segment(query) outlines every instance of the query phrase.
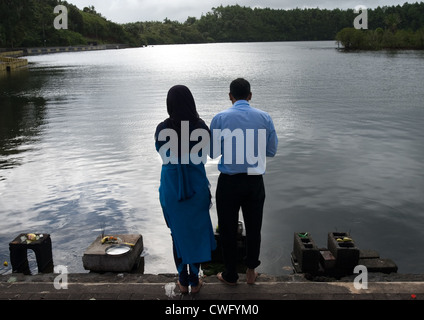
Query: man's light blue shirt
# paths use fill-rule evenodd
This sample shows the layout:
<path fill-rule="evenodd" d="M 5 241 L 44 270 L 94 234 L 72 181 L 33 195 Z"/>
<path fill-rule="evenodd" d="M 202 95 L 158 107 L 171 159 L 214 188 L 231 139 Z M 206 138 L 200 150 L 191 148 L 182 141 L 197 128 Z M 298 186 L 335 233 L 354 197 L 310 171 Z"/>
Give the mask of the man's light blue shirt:
<path fill-rule="evenodd" d="M 272 119 L 269 114 L 261 110 L 251 107 L 247 100 L 238 100 L 229 108 L 217 114 L 212 120 L 210 127 L 212 139 L 211 144 L 211 157 L 214 158 L 221 156 L 218 166 L 218 170 L 223 173 L 228 174 L 248 173 L 249 174 L 264 174 L 266 158 L 275 156 L 278 144 L 278 140 Z"/>

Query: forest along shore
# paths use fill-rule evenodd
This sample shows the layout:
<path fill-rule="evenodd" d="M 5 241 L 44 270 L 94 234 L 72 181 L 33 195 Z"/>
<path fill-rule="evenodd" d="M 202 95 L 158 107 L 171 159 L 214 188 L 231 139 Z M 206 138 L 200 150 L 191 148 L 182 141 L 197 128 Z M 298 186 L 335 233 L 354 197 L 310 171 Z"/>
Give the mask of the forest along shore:
<path fill-rule="evenodd" d="M 185 22 L 173 21 L 167 18 L 162 21 L 140 21 L 123 24 L 117 24 L 106 19 L 93 6 L 80 9 L 74 5 L 67 3 L 69 28 L 65 30 L 56 30 L 52 24 L 56 16 L 53 12 L 54 4 L 60 3 L 41 3 L 35 0 L 28 0 L 27 6 L 20 6 L 18 2 L 6 5 L 0 5 L 0 47 L 18 48 L 16 47 L 69 46 L 88 45 L 95 40 L 98 44 L 115 43 L 125 43 L 132 47 L 139 47 L 147 45 L 237 42 L 305 41 L 335 40 L 338 33 L 345 28 L 350 28 L 358 15 L 353 8 L 345 10 L 337 9 L 301 8 L 287 9 L 253 8 L 237 5 L 214 7 L 199 18 L 189 16 Z M 353 48 L 358 41 L 363 48 L 371 36 L 378 43 L 371 48 L 424 48 L 424 2 L 393 6 L 386 6 L 367 9 L 368 23 L 369 30 L 359 30 L 346 41 L 346 37 L 340 40 L 345 42 L 347 47 Z M 39 16 L 52 23 L 39 23 Z M 27 19 L 19 19 L 23 15 Z"/>

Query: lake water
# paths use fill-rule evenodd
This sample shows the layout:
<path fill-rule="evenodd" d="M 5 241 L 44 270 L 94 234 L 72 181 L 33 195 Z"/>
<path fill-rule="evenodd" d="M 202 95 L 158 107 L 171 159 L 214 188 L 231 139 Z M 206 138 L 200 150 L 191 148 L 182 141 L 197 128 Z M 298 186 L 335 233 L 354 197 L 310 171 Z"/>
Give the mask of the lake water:
<path fill-rule="evenodd" d="M 169 45 L 121 50 L 29 56 L 29 70 L 0 76 L 0 260 L 9 261 L 8 243 L 22 232 L 51 233 L 55 265 L 66 265 L 69 272 L 83 272 L 82 255 L 90 243 L 105 229 L 106 234 L 139 233 L 144 236 L 145 273 L 174 272 L 170 233 L 165 224 L 158 198 L 161 161 L 154 147 L 153 135 L 156 125 L 166 117 L 166 93 L 174 84 L 185 84 L 192 90 L 201 117 L 209 124 L 215 113 L 231 106 L 228 95 L 230 81 L 243 76 L 251 82 L 253 95 L 251 104 L 266 111 L 273 117 L 279 139 L 278 155 L 267 160 L 266 192 L 260 272 L 275 274 L 290 273 L 294 232 L 308 231 L 320 247 L 327 247 L 327 232 L 350 232 L 359 248 L 377 250 L 381 257 L 394 260 L 403 274 L 424 272 L 424 128 L 424 53 L 411 51 L 344 53 L 337 50 L 337 44 L 330 42 L 231 43 L 223 44 Z M 207 172 L 214 195 L 218 174 L 217 161 L 208 161 Z M 216 205 L 211 208 L 212 222 L 216 226 Z M 0 274 L 12 272 L 10 267 L 0 267 Z"/>

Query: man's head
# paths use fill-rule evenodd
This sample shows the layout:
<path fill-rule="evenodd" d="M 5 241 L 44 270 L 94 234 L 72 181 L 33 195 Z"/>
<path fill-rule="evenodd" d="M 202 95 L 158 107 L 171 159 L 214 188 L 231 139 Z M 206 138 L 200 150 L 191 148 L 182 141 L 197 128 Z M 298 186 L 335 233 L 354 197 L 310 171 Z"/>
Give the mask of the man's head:
<path fill-rule="evenodd" d="M 249 101 L 250 100 L 252 95 L 251 90 L 250 83 L 246 80 L 242 78 L 238 78 L 238 79 L 233 80 L 230 85 L 230 94 L 229 92 L 230 100 L 234 102 L 233 103 L 238 100 L 245 100 Z"/>

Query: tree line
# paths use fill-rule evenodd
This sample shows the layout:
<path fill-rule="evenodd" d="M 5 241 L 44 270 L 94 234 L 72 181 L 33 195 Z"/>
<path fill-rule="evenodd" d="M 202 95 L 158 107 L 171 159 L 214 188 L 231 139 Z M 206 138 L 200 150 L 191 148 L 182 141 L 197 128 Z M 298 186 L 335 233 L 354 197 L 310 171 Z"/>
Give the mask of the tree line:
<path fill-rule="evenodd" d="M 416 3 L 415 4 L 393 7 L 385 10 L 384 15 L 378 12 L 378 24 L 375 24 L 373 29 L 363 30 L 359 30 L 349 27 L 343 29 L 336 34 L 336 40 L 342 44 L 346 50 L 378 50 L 387 48 L 390 49 L 424 49 L 424 9 L 422 1 L 420 4 Z"/>
<path fill-rule="evenodd" d="M 336 36 L 336 40 L 343 45 L 345 50 L 370 50 L 393 49 L 407 49 L 424 50 L 424 27 L 416 31 L 408 30 L 399 30 L 393 31 L 389 29 L 384 30 L 384 29 L 380 27 L 375 30 L 358 30 L 354 28 L 343 28 Z"/>
<path fill-rule="evenodd" d="M 190 17 L 183 23 L 166 19 L 162 22 L 137 22 L 124 25 L 127 30 L 137 37 L 139 41 L 149 44 L 180 43 L 227 42 L 295 41 L 320 40 L 334 40 L 337 31 L 352 24 L 354 17 L 353 10 L 344 11 L 339 9 L 332 10 L 320 9 L 304 9 L 282 10 L 266 8 L 253 8 L 236 5 L 223 7 L 222 5 L 215 8 L 198 19 L 194 17 Z"/>
<path fill-rule="evenodd" d="M 166 19 L 162 22 L 140 22 L 125 24 L 125 29 L 133 35 L 139 43 L 148 44 L 170 44 L 216 42 L 281 41 L 295 41 L 338 40 L 349 49 L 356 48 L 366 49 L 391 47 L 396 48 L 420 48 L 421 39 L 424 31 L 424 2 L 410 4 L 405 2 L 402 6 L 386 6 L 368 10 L 368 30 L 357 30 L 353 28 L 353 21 L 358 15 L 353 8 L 347 10 L 335 9 L 331 10 L 318 8 L 282 10 L 278 9 L 242 7 L 238 5 L 217 7 L 198 18 L 190 17 L 183 23 Z M 370 38 L 378 38 L 378 44 L 370 45 Z"/>
<path fill-rule="evenodd" d="M 105 18 L 92 7 L 86 7 L 81 10 L 75 6 L 65 1 L 51 0 L 0 0 L 0 48 L 32 47 L 85 45 L 91 42 L 104 43 L 132 43 L 131 36 L 122 25 L 110 21 Z M 57 15 L 53 12 L 55 7 L 60 4 L 66 6 L 68 10 L 68 29 L 55 30 L 53 23 Z"/>
<path fill-rule="evenodd" d="M 0 0 L 0 47 L 16 47 L 74 45 L 86 44 L 94 41 L 98 43 L 124 43 L 135 47 L 147 45 L 220 42 L 302 41 L 325 40 L 339 40 L 347 49 L 395 47 L 422 48 L 422 35 L 424 31 L 424 2 L 405 3 L 401 6 L 386 6 L 368 10 L 368 30 L 357 30 L 352 28 L 354 19 L 358 14 L 353 10 L 308 8 L 304 9 L 297 8 L 288 10 L 265 8 L 253 8 L 236 5 L 215 7 L 199 18 L 189 16 L 184 22 L 174 21 L 166 18 L 162 21 L 149 21 L 120 24 L 109 21 L 92 7 L 86 7 L 81 10 L 65 1 L 51 0 Z M 53 26 L 54 17 L 53 8 L 60 3 L 68 7 L 68 30 L 56 30 Z"/>

